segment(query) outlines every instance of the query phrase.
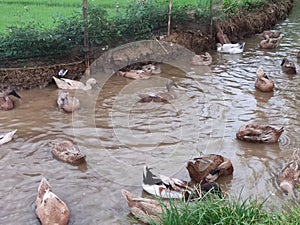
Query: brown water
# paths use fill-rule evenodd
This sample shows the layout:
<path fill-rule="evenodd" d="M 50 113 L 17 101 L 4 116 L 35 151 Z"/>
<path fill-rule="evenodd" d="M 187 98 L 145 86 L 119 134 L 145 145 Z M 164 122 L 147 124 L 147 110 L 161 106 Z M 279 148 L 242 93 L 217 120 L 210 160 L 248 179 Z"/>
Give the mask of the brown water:
<path fill-rule="evenodd" d="M 14 140 L 0 147 L 0 167 L 1 171 L 0 190 L 0 224 L 39 224 L 34 212 L 37 189 L 42 176 L 46 177 L 52 185 L 53 191 L 67 203 L 71 212 L 70 224 L 130 224 L 127 217 L 129 209 L 120 192 L 123 187 L 141 196 L 142 169 L 144 165 L 150 165 L 163 174 L 188 180 L 188 175 L 185 169 L 185 162 L 200 153 L 218 153 L 230 158 L 234 166 L 233 176 L 220 180 L 221 187 L 231 195 L 264 199 L 269 196 L 268 206 L 287 204 L 287 199 L 276 185 L 275 178 L 294 149 L 298 147 L 297 138 L 300 131 L 299 101 L 300 79 L 299 75 L 287 75 L 281 72 L 280 67 L 281 60 L 285 55 L 295 62 L 300 33 L 299 28 L 300 20 L 299 16 L 300 7 L 296 6 L 289 18 L 275 27 L 286 34 L 279 49 L 266 51 L 258 48 L 259 38 L 255 36 L 246 40 L 245 52 L 240 55 L 221 55 L 211 51 L 214 61 L 210 67 L 187 68 L 192 72 L 187 74 L 181 70 L 168 65 L 162 65 L 163 73 L 149 80 L 134 81 L 114 76 L 108 80 L 99 95 L 97 91 L 75 92 L 81 101 L 82 108 L 72 115 L 58 111 L 56 104 L 57 90 L 54 85 L 44 89 L 35 89 L 21 92 L 22 102 L 16 101 L 16 108 L 12 111 L 0 111 L 2 132 L 18 129 Z M 244 143 L 236 140 L 235 134 L 239 127 L 247 123 L 257 123 L 268 124 L 278 127 L 284 126 L 285 131 L 277 144 L 258 144 Z M 76 141 L 87 157 L 87 165 L 73 166 L 56 160 L 51 156 L 49 141 L 57 141 L 66 139 Z M 138 103 L 138 93 L 162 89 L 167 78 L 175 80 L 182 88 L 177 90 L 178 98 L 170 104 L 151 103 L 147 104 Z M 271 72 L 276 85 L 274 93 L 262 93 L 254 90 L 255 71 L 261 64 L 267 72 Z M 297 69 L 300 70 L 298 61 Z"/>

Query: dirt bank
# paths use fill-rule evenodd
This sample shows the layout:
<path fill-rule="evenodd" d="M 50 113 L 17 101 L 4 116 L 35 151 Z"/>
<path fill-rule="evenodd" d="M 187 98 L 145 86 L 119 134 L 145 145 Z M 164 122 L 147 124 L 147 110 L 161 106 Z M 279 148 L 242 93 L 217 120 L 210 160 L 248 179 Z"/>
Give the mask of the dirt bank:
<path fill-rule="evenodd" d="M 286 18 L 293 7 L 293 0 L 282 0 L 284 1 L 279 1 L 275 4 L 266 4 L 257 11 L 253 12 L 240 11 L 234 15 L 234 17 L 227 18 L 226 21 L 222 21 L 222 27 L 223 31 L 229 38 L 232 42 L 236 42 L 255 33 L 259 33 L 265 30 L 271 29 L 276 23 Z M 79 79 L 84 74 L 85 66 L 83 62 L 74 62 L 76 63 L 64 64 L 58 64 L 53 66 L 24 68 L 4 68 L 0 69 L 1 90 L 11 86 L 17 89 L 27 89 L 37 87 L 43 87 L 49 84 L 52 80 L 52 76 L 56 75 L 60 69 L 69 69 L 68 78 L 75 79 Z M 166 38 L 167 41 L 171 41 L 187 48 L 197 53 L 214 49 L 217 43 L 216 36 L 216 29 L 213 25 L 213 31 L 210 35 L 210 27 L 201 25 L 196 21 L 191 20 L 188 24 L 181 25 L 177 25 L 170 36 Z M 129 62 L 136 59 L 135 57 L 142 58 L 144 53 L 142 51 L 139 56 L 134 55 L 134 58 L 129 58 L 130 54 L 125 54 Z"/>
<path fill-rule="evenodd" d="M 234 16 L 228 18 L 224 21 L 222 21 L 222 25 L 223 31 L 229 38 L 233 43 L 237 42 L 242 39 L 250 36 L 257 33 L 260 33 L 265 30 L 271 29 L 274 25 L 280 21 L 286 19 L 293 6 L 293 0 L 282 0 L 272 4 L 265 5 L 258 10 L 257 11 L 249 12 L 242 10 L 238 11 Z M 208 27 L 194 26 L 198 23 L 195 21 L 190 21 L 190 24 L 184 24 L 184 26 L 179 25 L 177 29 L 173 31 L 171 35 L 166 39 L 168 40 L 184 46 L 189 49 L 197 53 L 210 50 L 215 49 L 217 41 L 216 38 L 216 28 L 214 24 L 211 36 L 210 32 Z"/>

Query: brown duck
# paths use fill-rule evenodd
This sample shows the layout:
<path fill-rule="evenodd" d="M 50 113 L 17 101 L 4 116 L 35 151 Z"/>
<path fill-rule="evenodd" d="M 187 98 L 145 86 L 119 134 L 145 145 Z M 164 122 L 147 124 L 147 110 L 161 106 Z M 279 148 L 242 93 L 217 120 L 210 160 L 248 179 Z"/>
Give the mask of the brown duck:
<path fill-rule="evenodd" d="M 150 94 L 139 94 L 140 100 L 138 101 L 143 103 L 148 102 L 152 102 L 150 101 L 157 102 L 164 102 L 166 103 L 176 98 L 177 97 L 176 94 L 172 88 L 172 86 L 177 87 L 178 87 L 176 83 L 173 81 L 171 81 L 166 83 L 166 87 L 167 91 L 166 92 L 162 92 Z"/>
<path fill-rule="evenodd" d="M 207 154 L 189 161 L 188 161 L 187 165 L 187 169 L 189 173 L 192 182 L 197 183 L 199 183 L 212 182 L 216 180 L 221 176 L 225 176 L 229 175 L 233 173 L 233 167 L 231 161 L 227 158 L 223 156 L 216 154 Z"/>
<path fill-rule="evenodd" d="M 11 95 L 17 97 L 18 99 L 22 99 L 21 98 L 18 93 L 14 90 L 10 89 L 8 89 L 2 92 L 0 92 L 0 110 L 12 110 L 14 107 L 14 102 L 9 96 Z"/>
<path fill-rule="evenodd" d="M 157 224 L 161 224 L 160 219 L 159 219 L 161 216 L 163 211 L 163 207 L 169 208 L 169 204 L 166 202 L 164 207 L 158 200 L 139 197 L 133 194 L 128 191 L 123 189 L 121 192 L 127 203 L 129 207 L 132 214 L 143 222 L 149 225 L 151 220 L 155 221 Z"/>
<path fill-rule="evenodd" d="M 52 189 L 46 178 L 42 178 L 42 179 L 38 188 L 38 194 L 36 200 L 36 211 L 35 209 L 36 214 L 40 221 L 42 225 L 67 225 L 70 217 L 70 213 L 68 208 L 66 204 L 56 195 L 52 192 Z"/>
<path fill-rule="evenodd" d="M 282 34 L 277 38 L 272 38 L 267 35 L 264 37 L 267 39 L 262 40 L 259 45 L 262 49 L 273 49 L 279 47 L 279 45 L 283 37 L 283 34 Z"/>
<path fill-rule="evenodd" d="M 79 164 L 85 162 L 85 155 L 79 150 L 78 146 L 74 145 L 71 141 L 62 141 L 64 142 L 57 143 L 51 142 L 52 148 L 51 152 L 53 155 L 55 157 L 60 160 L 73 164 Z"/>
<path fill-rule="evenodd" d="M 65 112 L 70 113 L 71 113 L 79 109 L 80 109 L 80 104 L 79 99 L 70 96 L 69 92 L 61 91 L 59 91 L 58 96 L 57 103 L 58 107 L 64 110 Z"/>
<path fill-rule="evenodd" d="M 284 73 L 289 74 L 296 74 L 296 67 L 294 63 L 289 61 L 287 58 L 283 58 L 281 65 L 281 68 Z"/>
<path fill-rule="evenodd" d="M 289 159 L 287 164 L 278 175 L 277 181 L 281 189 L 289 195 L 295 198 L 296 197 L 294 191 L 294 190 L 298 188 L 300 184 L 300 150 L 295 150 L 292 155 Z"/>
<path fill-rule="evenodd" d="M 236 134 L 237 139 L 244 141 L 250 142 L 269 143 L 276 143 L 284 130 L 283 126 L 279 129 L 274 128 L 270 126 L 261 125 L 255 124 L 248 124 L 246 125 L 241 126 Z"/>
<path fill-rule="evenodd" d="M 257 78 L 255 82 L 255 88 L 263 92 L 269 92 L 273 91 L 274 87 L 274 83 L 267 75 L 263 70 L 261 67 L 259 69 L 258 67 L 256 74 L 257 74 Z"/>
<path fill-rule="evenodd" d="M 283 32 L 277 31 L 273 31 L 267 30 L 269 31 L 265 31 L 261 34 L 260 35 L 265 38 L 267 37 L 272 38 L 279 38 L 282 33 Z"/>
<path fill-rule="evenodd" d="M 207 52 L 203 53 L 205 54 L 195 55 L 192 59 L 192 65 L 203 66 L 207 66 L 211 64 L 212 62 L 212 56 Z"/>

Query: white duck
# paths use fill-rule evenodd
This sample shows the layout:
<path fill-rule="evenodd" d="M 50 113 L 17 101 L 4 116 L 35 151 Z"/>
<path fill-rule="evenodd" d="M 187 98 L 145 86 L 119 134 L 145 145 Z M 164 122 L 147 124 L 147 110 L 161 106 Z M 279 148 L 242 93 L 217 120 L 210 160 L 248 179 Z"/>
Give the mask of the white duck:
<path fill-rule="evenodd" d="M 70 217 L 70 213 L 68 208 L 66 204 L 56 195 L 52 192 L 51 187 L 46 178 L 42 178 L 42 179 L 38 188 L 38 194 L 36 200 L 36 211 L 35 209 L 36 214 L 40 221 L 42 225 L 67 225 Z"/>
<path fill-rule="evenodd" d="M 63 89 L 75 89 L 88 90 L 92 89 L 92 85 L 94 85 L 97 87 L 99 87 L 99 85 L 95 78 L 89 78 L 86 82 L 86 84 L 83 84 L 82 82 L 74 80 L 63 78 L 58 78 L 54 76 L 53 77 L 53 78 L 55 82 L 58 87 L 58 88 Z"/>
<path fill-rule="evenodd" d="M 242 53 L 244 50 L 245 42 L 241 43 L 231 44 L 223 44 L 223 45 L 219 43 L 217 45 L 217 51 L 221 53 L 234 54 Z"/>
<path fill-rule="evenodd" d="M 18 129 L 16 129 L 12 131 L 4 134 L 2 135 L 0 135 L 0 145 L 4 144 L 11 141 L 13 137 L 17 130 Z"/>

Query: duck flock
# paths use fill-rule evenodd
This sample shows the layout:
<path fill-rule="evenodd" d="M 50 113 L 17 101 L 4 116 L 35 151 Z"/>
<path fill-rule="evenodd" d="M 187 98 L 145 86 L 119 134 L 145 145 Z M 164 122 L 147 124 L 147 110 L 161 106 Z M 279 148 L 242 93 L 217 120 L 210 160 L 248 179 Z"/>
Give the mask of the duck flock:
<path fill-rule="evenodd" d="M 223 197 L 222 191 L 220 187 L 216 182 L 220 176 L 228 176 L 233 174 L 234 168 L 229 158 L 216 154 L 206 154 L 188 161 L 186 167 L 190 177 L 189 181 L 182 180 L 165 176 L 161 174 L 155 175 L 149 167 L 145 166 L 143 174 L 142 187 L 145 192 L 163 199 L 173 199 L 196 200 L 202 198 L 204 193 L 213 194 Z M 36 214 L 42 225 L 48 225 L 56 224 L 63 225 L 68 223 L 70 216 L 70 212 L 67 206 L 57 195 L 53 193 L 50 185 L 46 178 L 42 178 L 38 190 L 36 201 Z M 88 91 L 94 87 L 99 87 L 97 80 L 93 78 L 88 79 L 85 85 L 78 81 L 62 78 L 68 70 L 62 70 L 58 72 L 58 77 L 53 77 L 56 84 L 59 89 L 57 100 L 58 108 L 67 113 L 71 113 L 81 108 L 79 100 L 65 90 L 79 89 L 84 91 Z M 144 222 L 148 224 L 150 218 L 159 223 L 159 217 L 162 213 L 161 203 L 155 199 L 138 197 L 126 190 L 120 190 L 129 206 L 131 213 Z M 263 143 L 277 143 L 284 130 L 282 127 L 278 129 L 267 125 L 253 124 L 247 124 L 240 127 L 236 134 L 236 138 L 241 141 Z M 288 160 L 286 165 L 278 174 L 277 181 L 282 191 L 295 198 L 295 190 L 300 184 L 300 150 L 295 150 Z M 86 157 L 75 144 L 69 141 L 64 141 L 59 143 L 55 142 L 51 143 L 51 152 L 56 159 L 73 164 L 79 164 L 85 162 Z M 174 81 L 166 82 L 166 90 L 160 92 L 148 94 L 139 94 L 139 102 L 144 103 L 152 102 L 167 103 L 176 100 L 177 95 L 173 87 L 178 87 Z M 162 72 L 158 65 L 150 64 L 142 66 L 140 70 L 121 70 L 115 73 L 119 76 L 132 79 L 149 79 L 154 75 Z M 217 44 L 217 51 L 223 54 L 238 54 L 243 52 L 245 43 L 231 43 L 227 37 L 217 25 L 218 32 L 217 37 L 220 43 Z M 262 92 L 272 92 L 274 89 L 274 81 L 259 67 L 256 72 L 257 77 L 254 84 L 256 89 Z M 270 31 L 266 31 L 260 35 L 264 38 L 259 44 L 260 48 L 267 49 L 277 48 L 284 35 L 280 32 Z M 0 93 L 0 110 L 12 110 L 14 107 L 14 100 L 9 96 L 13 96 L 21 101 L 21 96 L 14 90 L 8 89 Z M 205 66 L 212 64 L 212 57 L 207 51 L 204 54 L 196 55 L 190 60 L 192 65 Z M 296 74 L 296 68 L 294 63 L 283 57 L 281 67 L 283 72 L 289 74 Z M 0 145 L 4 144 L 12 140 L 17 130 L 13 130 L 0 136 Z M 300 50 L 297 57 L 300 57 Z M 167 208 L 169 203 L 166 203 Z"/>

